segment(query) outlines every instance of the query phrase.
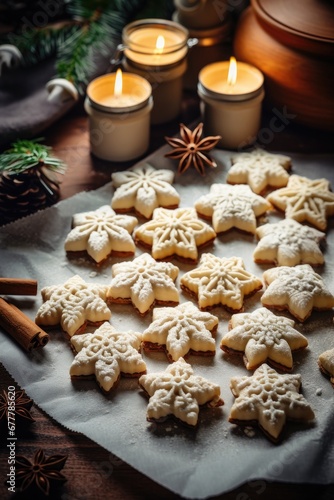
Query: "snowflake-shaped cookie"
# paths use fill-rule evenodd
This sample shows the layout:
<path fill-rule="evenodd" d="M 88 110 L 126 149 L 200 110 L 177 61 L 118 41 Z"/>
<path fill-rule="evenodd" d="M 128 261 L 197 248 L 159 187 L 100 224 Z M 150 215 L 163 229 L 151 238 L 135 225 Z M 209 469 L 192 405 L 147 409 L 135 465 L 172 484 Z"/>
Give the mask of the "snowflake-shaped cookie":
<path fill-rule="evenodd" d="M 73 228 L 66 238 L 64 246 L 66 251 L 72 252 L 85 251 L 98 263 L 106 259 L 110 254 L 119 255 L 125 254 L 132 255 L 135 253 L 135 245 L 133 240 L 131 234 L 138 222 L 137 218 L 126 215 L 117 215 L 110 206 L 106 205 L 93 211 L 75 214 L 73 217 Z"/>
<path fill-rule="evenodd" d="M 151 217 L 154 209 L 160 206 L 170 208 L 174 208 L 178 206 L 180 201 L 180 197 L 175 188 L 171 185 L 174 179 L 174 174 L 171 170 L 163 169 L 157 169 L 146 163 L 136 166 L 126 171 L 113 173 L 111 177 L 113 185 L 117 188 L 112 198 L 111 203 L 112 208 L 118 211 L 129 211 L 133 209 L 139 214 L 148 219 Z"/>
<path fill-rule="evenodd" d="M 164 372 L 155 373 L 151 373 L 141 376 L 139 380 L 140 385 L 150 397 L 147 409 L 147 420 L 151 421 L 162 420 L 169 416 L 173 415 L 188 425 L 194 426 L 198 423 L 199 406 L 206 404 L 213 408 L 224 404 L 220 397 L 220 387 L 216 384 L 212 383 L 200 376 L 195 375 L 193 370 L 190 364 L 186 363 L 184 359 L 180 358 L 179 360 L 169 365 Z"/>
<path fill-rule="evenodd" d="M 262 263 L 273 263 L 282 266 L 294 266 L 302 263 L 314 265 L 319 265 L 324 263 L 324 257 L 319 245 L 325 238 L 325 233 L 311 227 L 302 224 L 292 219 L 285 219 L 277 223 L 271 224 L 266 224 L 256 229 L 256 236 L 260 239 L 253 253 L 253 258 L 255 262 Z"/>
<path fill-rule="evenodd" d="M 232 392 L 236 399 L 230 411 L 229 420 L 231 423 L 251 425 L 256 420 L 259 426 L 264 432 L 266 436 L 275 442 L 279 441 L 282 432 L 287 420 L 303 422 L 313 421 L 314 417 L 314 413 L 310 405 L 304 397 L 299 393 L 301 385 L 301 376 L 298 374 L 279 374 L 273 369 L 264 363 L 256 370 L 252 376 L 233 377 L 230 382 L 230 387 Z"/>
<path fill-rule="evenodd" d="M 286 171 L 290 169 L 291 163 L 291 158 L 285 155 L 273 154 L 267 152 L 261 149 L 256 149 L 250 152 L 240 153 L 231 157 L 232 166 L 228 172 L 227 177 L 227 182 L 234 184 L 248 184 L 255 193 L 259 194 L 265 190 L 269 186 L 276 188 L 286 186 L 290 175 Z"/>
<path fill-rule="evenodd" d="M 217 328 L 218 322 L 218 318 L 210 313 L 201 311 L 191 302 L 187 302 L 175 307 L 155 308 L 153 312 L 153 321 L 149 327 L 144 331 L 142 337 L 144 349 L 149 350 L 166 350 L 168 358 L 172 361 L 176 361 L 190 352 L 206 355 L 215 355 L 215 341 L 211 333 Z"/>
<path fill-rule="evenodd" d="M 256 218 L 262 215 L 271 208 L 270 203 L 264 198 L 254 193 L 248 185 L 240 185 L 234 186 L 226 184 L 213 184 L 210 189 L 210 193 L 202 196 L 195 202 L 195 207 L 200 216 L 207 218 L 212 218 L 212 223 L 214 230 L 218 233 L 224 232 L 234 227 L 246 232 L 255 233 L 257 224 Z"/>
<path fill-rule="evenodd" d="M 87 283 L 79 276 L 75 275 L 63 284 L 59 285 L 47 286 L 40 291 L 44 302 L 38 310 L 36 316 L 35 320 L 37 324 L 47 326 L 54 326 L 60 324 L 61 328 L 71 336 L 83 330 L 87 323 L 97 324 L 110 319 L 111 313 L 106 303 L 106 299 L 108 287 L 103 285 Z"/>
<path fill-rule="evenodd" d="M 108 301 L 119 303 L 132 303 L 140 314 L 145 314 L 152 307 L 154 303 L 170 305 L 179 303 L 179 293 L 174 283 L 178 275 L 179 268 L 170 263 L 160 262 L 156 262 L 149 254 L 145 253 L 130 262 L 123 262 L 112 265 L 112 273 L 113 277 L 108 290 Z"/>
<path fill-rule="evenodd" d="M 229 327 L 230 331 L 222 338 L 220 346 L 222 350 L 233 353 L 244 354 L 244 362 L 247 369 L 253 370 L 266 361 L 270 364 L 286 370 L 291 370 L 293 366 L 292 351 L 298 350 L 307 347 L 308 343 L 307 339 L 294 328 L 294 321 L 284 317 L 278 317 L 267 309 L 263 307 L 251 313 L 244 313 L 234 314 L 231 318 Z"/>
<path fill-rule="evenodd" d="M 120 332 L 115 329 L 108 322 L 104 322 L 94 333 L 89 333 L 81 335 L 76 335 L 71 338 L 71 343 L 77 353 L 70 368 L 70 373 L 71 377 L 84 377 L 95 375 L 97 381 L 100 386 L 105 392 L 109 392 L 117 382 L 121 375 L 133 377 L 138 377 L 146 372 L 146 365 L 139 352 L 141 341 L 141 335 L 132 331 L 126 332 Z"/>
<path fill-rule="evenodd" d="M 198 257 L 198 247 L 201 247 L 213 241 L 216 236 L 215 231 L 206 223 L 199 219 L 194 208 L 180 208 L 173 210 L 161 208 L 154 209 L 153 219 L 145 223 L 136 229 L 134 233 L 134 238 L 136 242 L 151 247 L 152 256 L 156 259 L 163 259 L 174 256 L 197 263 Z"/>
<path fill-rule="evenodd" d="M 254 275 L 246 271 L 243 260 L 240 257 L 220 258 L 208 253 L 202 255 L 199 265 L 196 269 L 190 271 L 184 274 L 181 279 L 181 287 L 186 291 L 197 296 L 199 307 L 203 309 L 220 304 L 233 311 L 240 311 L 243 306 L 244 297 L 262 289 L 262 281 Z"/>
<path fill-rule="evenodd" d="M 286 309 L 301 322 L 305 321 L 310 315 L 313 309 L 322 310 L 327 310 L 334 307 L 334 297 L 325 284 L 321 276 L 315 272 L 310 265 L 304 264 L 293 267 L 283 266 L 266 270 L 263 274 L 263 279 L 268 286 L 261 298 L 262 304 L 267 307 L 282 310 Z"/>
<path fill-rule="evenodd" d="M 329 377 L 331 383 L 334 389 L 334 348 L 325 351 L 319 355 L 318 360 L 318 364 L 321 371 L 328 377 Z"/>
<path fill-rule="evenodd" d="M 279 209 L 285 212 L 285 217 L 294 219 L 300 222 L 307 222 L 321 230 L 326 230 L 327 226 L 327 217 L 334 215 L 334 193 L 330 191 L 330 185 L 328 180 L 324 179 L 319 179 L 313 180 L 297 175 L 291 175 L 287 186 L 271 193 L 267 196 L 267 200 Z"/>

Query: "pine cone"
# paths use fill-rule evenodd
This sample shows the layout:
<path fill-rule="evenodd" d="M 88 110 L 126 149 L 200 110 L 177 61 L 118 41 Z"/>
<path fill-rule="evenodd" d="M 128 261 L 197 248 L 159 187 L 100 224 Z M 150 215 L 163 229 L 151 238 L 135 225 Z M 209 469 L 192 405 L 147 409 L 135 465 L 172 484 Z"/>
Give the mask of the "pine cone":
<path fill-rule="evenodd" d="M 16 219 L 26 216 L 55 203 L 59 198 L 59 184 L 56 178 L 51 178 L 49 171 L 46 175 L 42 165 L 37 165 L 18 174 L 10 174 L 4 171 L 0 176 L 0 225 L 3 225 Z"/>

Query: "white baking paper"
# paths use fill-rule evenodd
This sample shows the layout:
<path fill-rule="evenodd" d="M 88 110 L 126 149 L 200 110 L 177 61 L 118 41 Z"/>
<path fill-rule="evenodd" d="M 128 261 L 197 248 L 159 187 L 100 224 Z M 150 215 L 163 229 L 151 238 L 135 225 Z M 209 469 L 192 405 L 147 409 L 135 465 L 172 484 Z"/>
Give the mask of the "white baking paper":
<path fill-rule="evenodd" d="M 230 376 L 251 375 L 240 358 L 225 355 L 219 348 L 221 338 L 227 331 L 230 314 L 223 307 L 216 307 L 211 312 L 219 317 L 219 326 L 216 338 L 217 351 L 214 359 L 192 356 L 188 358 L 196 373 L 220 385 L 225 406 L 214 409 L 201 409 L 198 428 L 194 430 L 186 428 L 172 420 L 159 425 L 146 422 L 147 399 L 138 388 L 137 379 L 122 379 L 115 390 L 108 396 L 103 395 L 94 381 L 71 381 L 68 370 L 74 357 L 65 335 L 57 329 L 50 332 L 51 339 L 44 349 L 27 354 L 4 332 L 0 330 L 0 360 L 18 383 L 43 410 L 66 427 L 84 434 L 160 484 L 186 498 L 201 498 L 224 493 L 248 481 L 260 478 L 268 481 L 301 482 L 324 484 L 334 483 L 334 391 L 328 380 L 321 374 L 317 364 L 318 354 L 334 346 L 333 311 L 313 314 L 304 324 L 296 322 L 296 328 L 308 338 L 309 348 L 294 356 L 295 363 L 294 372 L 302 374 L 303 394 L 315 411 L 316 419 L 313 425 L 288 424 L 283 442 L 277 446 L 269 442 L 259 430 L 249 433 L 228 422 L 228 414 L 234 399 L 229 388 Z M 97 208 L 110 203 L 113 191 L 111 183 L 97 190 L 81 193 L 50 208 L 1 228 L 0 233 L 1 257 L 0 276 L 38 279 L 39 290 L 44 286 L 62 283 L 76 273 L 89 282 L 108 284 L 111 278 L 111 265 L 120 260 L 113 258 L 100 268 L 82 258 L 69 261 L 64 250 L 64 240 L 70 229 L 72 214 Z M 181 207 L 191 206 L 200 195 L 207 193 L 212 182 L 224 182 L 230 163 L 230 153 L 216 149 L 212 153 L 218 164 L 218 168 L 209 170 L 203 179 L 192 167 L 183 176 L 176 176 L 174 185 L 181 196 Z M 256 244 L 255 237 L 233 230 L 219 236 L 212 247 L 204 248 L 203 252 L 212 251 L 215 255 L 229 257 L 234 255 L 243 257 L 247 270 L 261 277 L 264 270 L 270 267 L 255 264 L 251 257 Z M 313 179 L 323 177 L 329 179 L 334 187 L 334 156 L 292 155 L 293 172 Z M 142 332 L 151 322 L 151 313 L 142 319 L 130 305 L 111 305 L 111 324 L 123 331 L 130 329 Z M 330 221 L 325 252 L 325 265 L 317 269 L 330 289 L 334 293 L 334 228 Z M 39 294 L 37 297 L 8 297 L 33 319 L 42 302 Z M 176 163 L 163 157 L 169 148 L 165 146 L 146 159 L 156 168 L 169 168 L 176 171 Z M 163 370 L 169 365 L 164 353 L 143 354 L 149 371 Z M 244 312 L 249 312 L 261 306 L 259 293 L 245 301 Z M 180 275 L 193 267 L 173 260 L 180 268 Z M 270 212 L 266 221 L 275 222 L 283 216 Z M 181 302 L 193 300 L 181 293 Z M 137 248 L 136 256 L 143 252 Z"/>

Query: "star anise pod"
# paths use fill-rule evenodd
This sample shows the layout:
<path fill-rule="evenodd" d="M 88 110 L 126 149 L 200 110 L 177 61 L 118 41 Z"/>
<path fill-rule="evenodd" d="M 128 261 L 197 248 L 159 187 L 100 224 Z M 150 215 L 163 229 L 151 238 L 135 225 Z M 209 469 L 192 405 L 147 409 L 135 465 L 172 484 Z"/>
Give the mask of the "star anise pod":
<path fill-rule="evenodd" d="M 9 400 L 9 394 L 4 389 L 1 395 L 0 393 L 0 421 L 4 420 L 4 421 L 8 422 L 9 412 L 11 412 L 10 408 L 14 408 L 15 417 L 20 417 L 29 421 L 34 422 L 35 420 L 31 415 L 29 411 L 33 403 L 33 400 L 29 398 L 26 394 L 24 390 L 15 390 L 15 401 Z"/>
<path fill-rule="evenodd" d="M 217 163 L 205 153 L 215 147 L 215 146 L 221 138 L 221 136 L 210 136 L 202 138 L 203 123 L 199 123 L 193 131 L 188 128 L 184 124 L 180 124 L 180 134 L 181 138 L 164 137 L 168 144 L 174 148 L 174 150 L 166 154 L 165 157 L 175 159 L 179 159 L 178 172 L 180 174 L 184 173 L 192 164 L 203 177 L 205 174 L 205 167 L 207 166 L 213 168 L 217 167 Z"/>
<path fill-rule="evenodd" d="M 53 455 L 47 458 L 43 450 L 39 449 L 35 454 L 32 462 L 25 457 L 20 455 L 16 455 L 16 479 L 20 484 L 20 491 L 24 491 L 31 487 L 37 487 L 46 495 L 48 495 L 53 481 L 64 482 L 68 479 L 64 476 L 60 471 L 64 466 L 68 456 L 62 455 Z"/>

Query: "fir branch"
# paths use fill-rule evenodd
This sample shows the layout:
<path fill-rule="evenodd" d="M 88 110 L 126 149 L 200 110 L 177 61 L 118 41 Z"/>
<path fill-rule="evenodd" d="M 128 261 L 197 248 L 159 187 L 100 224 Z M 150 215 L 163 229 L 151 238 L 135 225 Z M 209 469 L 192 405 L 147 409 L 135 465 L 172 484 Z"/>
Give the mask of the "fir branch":
<path fill-rule="evenodd" d="M 51 26 L 44 28 L 32 30 L 26 30 L 23 34 L 9 33 L 5 41 L 16 46 L 20 51 L 23 57 L 23 61 L 25 66 L 33 65 L 57 53 L 58 51 L 58 47 L 63 45 L 74 33 L 80 29 L 80 26 L 65 23 L 56 27 Z"/>
<path fill-rule="evenodd" d="M 150 17 L 157 17 L 168 18 L 168 13 L 174 0 L 63 0 L 62 5 L 62 11 L 63 19 L 61 23 L 34 29 L 24 29 L 20 32 L 8 34 L 2 43 L 12 43 L 22 52 L 25 66 L 35 64 L 51 56 L 56 56 L 56 75 L 72 82 L 80 93 L 84 93 L 85 88 L 91 77 L 97 71 L 94 55 L 99 54 L 107 57 L 115 45 L 121 41 L 121 36 L 124 26 L 135 19 Z"/>
<path fill-rule="evenodd" d="M 92 21 L 94 17 L 94 12 L 102 12 L 108 10 L 115 9 L 115 4 L 114 0 L 73 0 L 66 5 L 66 10 L 70 18 L 80 21 L 84 20 L 88 21 Z"/>
<path fill-rule="evenodd" d="M 52 156 L 51 154 L 52 148 L 48 146 L 38 143 L 42 139 L 36 139 L 34 140 L 18 140 L 13 143 L 11 148 L 3 152 L 0 156 L 0 173 L 5 171 L 12 175 L 19 174 L 28 169 L 38 166 L 42 166 L 52 171 L 59 173 L 64 173 L 66 169 L 66 165 L 62 160 Z"/>
<path fill-rule="evenodd" d="M 107 56 L 110 52 L 112 43 L 117 44 L 120 40 L 121 34 L 124 27 L 129 21 L 133 19 L 146 1 L 138 0 L 116 0 L 112 1 L 100 0 L 100 2 L 86 0 L 83 0 L 72 3 L 70 11 L 71 15 L 75 17 L 79 21 L 84 21 L 81 31 L 73 34 L 58 51 L 58 58 L 56 66 L 57 72 L 57 76 L 64 78 L 72 82 L 80 93 L 84 94 L 84 89 L 88 82 L 90 77 L 96 69 L 94 61 L 94 54 L 99 53 Z M 108 8 L 103 7 L 107 2 Z"/>
<path fill-rule="evenodd" d="M 70 81 L 76 86 L 78 91 L 82 93 L 83 87 L 88 83 L 89 75 L 93 73 L 95 68 L 92 56 L 93 50 L 97 50 L 104 51 L 105 32 L 102 25 L 96 23 L 92 23 L 84 28 L 72 34 L 59 49 L 58 54 L 58 59 L 56 64 L 57 76 L 64 78 Z"/>

